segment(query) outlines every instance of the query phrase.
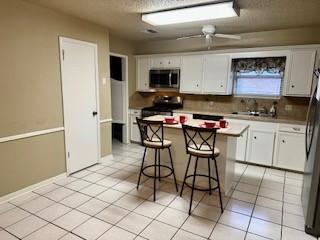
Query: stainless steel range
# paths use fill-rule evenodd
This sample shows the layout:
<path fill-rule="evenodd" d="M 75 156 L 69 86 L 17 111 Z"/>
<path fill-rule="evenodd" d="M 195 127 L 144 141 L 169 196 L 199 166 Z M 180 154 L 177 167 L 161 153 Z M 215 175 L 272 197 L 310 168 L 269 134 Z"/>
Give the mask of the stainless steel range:
<path fill-rule="evenodd" d="M 153 101 L 153 106 L 144 108 L 142 110 L 142 118 L 155 115 L 165 115 L 172 116 L 173 114 L 173 110 L 181 108 L 183 108 L 183 98 L 179 96 L 156 96 L 154 100 Z"/>

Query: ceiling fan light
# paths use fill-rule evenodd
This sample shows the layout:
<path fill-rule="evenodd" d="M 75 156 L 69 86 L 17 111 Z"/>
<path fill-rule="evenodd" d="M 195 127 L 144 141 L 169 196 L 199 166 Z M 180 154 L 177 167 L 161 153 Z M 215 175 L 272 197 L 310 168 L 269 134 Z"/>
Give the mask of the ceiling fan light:
<path fill-rule="evenodd" d="M 229 1 L 225 2 L 204 5 L 182 8 L 157 12 L 142 14 L 142 21 L 143 21 L 155 26 L 162 25 L 176 24 L 183 23 L 200 21 L 239 16 L 239 8 L 235 5 L 234 1 Z"/>

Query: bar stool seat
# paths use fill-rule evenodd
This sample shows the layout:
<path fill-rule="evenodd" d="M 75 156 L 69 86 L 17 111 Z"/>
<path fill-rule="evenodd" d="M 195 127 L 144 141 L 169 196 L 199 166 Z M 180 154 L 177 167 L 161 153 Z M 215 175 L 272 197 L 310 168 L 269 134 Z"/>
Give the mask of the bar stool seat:
<path fill-rule="evenodd" d="M 166 148 L 171 147 L 172 143 L 171 141 L 167 140 L 164 139 L 163 141 L 163 145 L 161 141 L 154 141 L 144 140 L 143 142 L 146 147 L 153 148 Z"/>
<path fill-rule="evenodd" d="M 188 148 L 189 154 L 193 155 L 194 156 L 203 157 L 205 158 L 212 157 L 212 154 L 214 157 L 218 157 L 220 154 L 220 150 L 216 147 L 214 147 L 214 154 L 212 151 L 209 147 L 205 145 L 201 146 L 190 145 Z"/>

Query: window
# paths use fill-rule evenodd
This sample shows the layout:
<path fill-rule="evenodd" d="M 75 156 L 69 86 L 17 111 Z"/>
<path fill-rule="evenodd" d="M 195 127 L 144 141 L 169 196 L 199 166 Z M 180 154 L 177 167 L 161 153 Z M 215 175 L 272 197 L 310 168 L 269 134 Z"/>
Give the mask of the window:
<path fill-rule="evenodd" d="M 266 97 L 280 97 L 281 94 L 282 82 L 284 74 L 285 61 L 285 57 L 276 57 L 272 58 L 238 59 L 233 60 L 234 77 L 235 75 L 234 84 L 234 94 L 240 96 L 251 96 L 255 97 L 259 96 Z"/>
<path fill-rule="evenodd" d="M 281 94 L 281 86 L 283 77 L 281 73 L 274 74 L 266 73 L 258 74 L 255 72 L 251 72 L 249 73 L 236 73 L 235 90 L 235 95 L 256 96 L 262 96 L 279 97 Z"/>

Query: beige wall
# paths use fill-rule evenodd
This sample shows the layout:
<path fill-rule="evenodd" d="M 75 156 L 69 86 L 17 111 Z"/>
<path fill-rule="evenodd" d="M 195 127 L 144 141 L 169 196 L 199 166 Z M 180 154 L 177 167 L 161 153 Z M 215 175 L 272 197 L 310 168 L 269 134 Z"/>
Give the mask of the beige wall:
<path fill-rule="evenodd" d="M 111 33 L 110 32 L 109 38 L 110 52 L 116 53 L 129 56 L 128 57 L 128 78 L 129 76 L 128 85 L 128 89 L 129 97 L 134 94 L 134 93 L 136 89 L 136 70 L 134 54 L 135 54 L 135 43 L 130 41 L 125 40 Z"/>
<path fill-rule="evenodd" d="M 110 81 L 104 86 L 101 81 L 103 77 L 109 78 L 109 63 L 108 57 L 109 47 L 108 32 L 105 28 L 71 17 L 64 15 L 48 9 L 19 0 L 2 0 L 0 10 L 0 66 L 0 137 L 10 136 L 23 133 L 63 126 L 62 101 L 59 55 L 58 37 L 63 36 L 98 43 L 98 52 L 100 91 L 100 107 L 101 119 L 111 118 Z M 0 172 L 0 196 L 4 195 L 58 174 L 65 172 L 64 141 L 63 132 L 14 141 L 0 144 L 1 167 Z M 102 156 L 111 153 L 111 138 L 110 123 L 101 125 Z"/>
<path fill-rule="evenodd" d="M 211 49 L 243 48 L 250 47 L 258 47 L 275 46 L 288 45 L 311 44 L 316 44 L 320 43 L 320 27 L 313 27 L 311 28 L 305 28 L 289 29 L 269 31 L 259 32 L 240 34 L 243 38 L 240 40 L 231 40 L 219 38 L 215 38 L 213 44 L 216 47 Z M 138 42 L 136 49 L 136 54 L 168 53 L 176 52 L 191 51 L 195 51 L 206 50 L 205 44 L 203 39 L 195 39 L 183 40 L 178 41 L 176 40 L 164 40 L 158 41 Z"/>

